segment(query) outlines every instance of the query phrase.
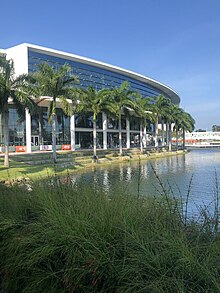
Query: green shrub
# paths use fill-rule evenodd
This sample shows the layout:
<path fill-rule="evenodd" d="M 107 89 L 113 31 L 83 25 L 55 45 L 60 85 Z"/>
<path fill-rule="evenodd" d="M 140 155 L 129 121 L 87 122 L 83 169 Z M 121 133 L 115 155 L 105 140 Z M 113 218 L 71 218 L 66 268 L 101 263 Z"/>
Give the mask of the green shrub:
<path fill-rule="evenodd" d="M 186 222 L 180 211 L 179 203 L 165 195 L 157 198 L 151 197 L 140 198 L 130 195 L 117 193 L 110 198 L 100 191 L 82 182 L 77 186 L 73 186 L 68 182 L 59 185 L 59 181 L 52 181 L 48 177 L 48 183 L 41 184 L 34 184 L 32 192 L 27 192 L 24 188 L 15 186 L 8 188 L 0 185 L 0 272 L 2 287 L 12 293 L 66 293 L 101 292 L 158 293 L 162 292 L 173 293 L 214 293 L 220 292 L 219 272 L 220 268 L 220 243 L 219 232 L 213 229 L 205 216 L 198 222 L 192 220 Z"/>

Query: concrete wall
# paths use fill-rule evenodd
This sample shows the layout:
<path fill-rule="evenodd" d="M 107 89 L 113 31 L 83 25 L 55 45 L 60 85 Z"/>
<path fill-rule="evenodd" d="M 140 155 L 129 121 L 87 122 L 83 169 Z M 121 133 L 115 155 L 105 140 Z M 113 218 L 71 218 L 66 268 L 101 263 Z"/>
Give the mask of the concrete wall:
<path fill-rule="evenodd" d="M 14 61 L 15 75 L 17 76 L 21 74 L 28 73 L 28 49 L 26 44 L 22 44 L 11 48 L 5 50 L 5 51 L 7 55 L 6 59 L 13 59 Z"/>

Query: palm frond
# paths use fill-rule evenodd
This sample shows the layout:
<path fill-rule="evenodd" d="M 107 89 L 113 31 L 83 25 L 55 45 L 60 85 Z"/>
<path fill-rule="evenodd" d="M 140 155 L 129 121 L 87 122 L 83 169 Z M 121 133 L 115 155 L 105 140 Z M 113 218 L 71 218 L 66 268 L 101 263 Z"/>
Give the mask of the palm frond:
<path fill-rule="evenodd" d="M 66 97 L 62 96 L 60 96 L 58 97 L 61 102 L 61 105 L 64 113 L 68 116 L 70 116 L 72 114 L 72 110 L 70 104 L 66 99 Z"/>

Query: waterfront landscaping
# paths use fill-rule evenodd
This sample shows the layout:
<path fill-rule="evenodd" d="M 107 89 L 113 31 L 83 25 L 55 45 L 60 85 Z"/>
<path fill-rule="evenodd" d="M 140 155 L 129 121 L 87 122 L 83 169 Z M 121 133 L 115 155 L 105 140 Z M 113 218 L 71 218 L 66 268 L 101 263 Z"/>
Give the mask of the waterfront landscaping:
<path fill-rule="evenodd" d="M 0 277 L 1 287 L 11 293 L 34 292 L 50 293 L 65 292 L 79 293 L 88 292 L 142 292 L 157 293 L 161 292 L 174 293 L 215 293 L 220 292 L 219 274 L 220 270 L 220 256 L 219 252 L 220 238 L 218 226 L 219 218 L 217 208 L 213 215 L 206 209 L 200 209 L 200 218 L 195 220 L 187 218 L 187 206 L 176 199 L 167 195 L 165 191 L 158 197 L 144 197 L 115 190 L 114 195 L 109 196 L 96 185 L 90 185 L 84 181 L 73 184 L 69 175 L 60 179 L 50 175 L 44 183 L 34 182 L 31 189 L 28 193 L 25 185 L 7 187 L 0 183 Z"/>
<path fill-rule="evenodd" d="M 10 156 L 10 168 L 8 169 L 3 166 L 3 157 L 0 157 L 0 182 L 11 181 L 15 180 L 17 178 L 39 179 L 49 175 L 55 175 L 53 174 L 61 175 L 66 173 L 66 171 L 71 172 L 79 171 L 84 169 L 102 165 L 123 162 L 128 162 L 139 159 L 144 160 L 164 157 L 165 156 L 171 156 L 185 153 L 184 150 L 169 152 L 164 148 L 157 152 L 153 149 L 146 151 L 141 155 L 139 149 L 128 150 L 124 151 L 123 156 L 119 156 L 118 150 L 97 150 L 98 159 L 94 162 L 92 154 L 92 150 L 88 150 L 71 152 L 57 152 L 57 163 L 53 164 L 52 155 L 50 152 L 45 153 L 15 154 Z"/>
<path fill-rule="evenodd" d="M 219 150 L 206 150 L 192 151 L 185 155 L 175 156 L 183 152 L 161 152 L 150 151 L 141 155 L 139 150 L 133 150 L 120 156 L 117 150 L 98 150 L 98 163 L 92 160 L 92 150 L 72 152 L 58 152 L 56 165 L 52 164 L 51 153 L 39 153 L 11 155 L 10 169 L 1 168 L 0 175 L 5 174 L 5 178 L 0 183 L 0 292 L 9 293 L 60 292 L 67 293 L 102 292 L 117 293 L 126 292 L 161 293 L 215 293 L 220 292 L 219 274 L 220 270 L 219 199 L 219 189 L 220 155 Z M 192 214 L 191 204 L 196 203 L 196 213 Z M 180 183 L 179 179 L 188 175 L 187 179 Z M 192 182 L 187 180 L 194 174 Z"/>

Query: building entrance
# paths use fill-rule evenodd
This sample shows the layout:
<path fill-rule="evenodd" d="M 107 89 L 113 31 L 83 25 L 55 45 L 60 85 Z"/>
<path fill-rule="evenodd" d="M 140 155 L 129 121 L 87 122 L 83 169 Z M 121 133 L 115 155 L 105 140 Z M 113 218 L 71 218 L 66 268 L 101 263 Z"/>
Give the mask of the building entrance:
<path fill-rule="evenodd" d="M 34 146 L 39 146 L 39 136 L 31 136 L 31 145 Z"/>

